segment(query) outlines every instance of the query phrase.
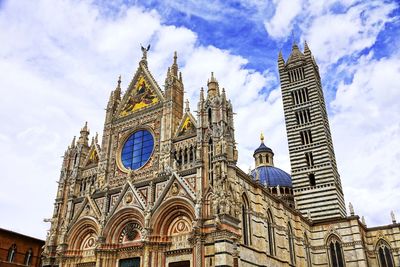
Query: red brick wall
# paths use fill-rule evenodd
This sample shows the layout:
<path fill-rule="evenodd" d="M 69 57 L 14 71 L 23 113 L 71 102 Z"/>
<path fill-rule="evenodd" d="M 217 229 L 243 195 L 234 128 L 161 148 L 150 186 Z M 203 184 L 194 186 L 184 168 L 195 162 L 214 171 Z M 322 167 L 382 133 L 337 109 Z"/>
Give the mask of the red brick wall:
<path fill-rule="evenodd" d="M 0 266 L 3 267 L 20 266 L 24 266 L 25 255 L 30 248 L 32 249 L 31 263 L 30 266 L 40 266 L 40 259 L 41 249 L 44 244 L 44 241 L 32 237 L 26 236 L 21 234 L 6 230 L 0 228 Z M 16 252 L 13 263 L 7 263 L 7 259 L 9 248 L 15 243 L 16 245 Z"/>

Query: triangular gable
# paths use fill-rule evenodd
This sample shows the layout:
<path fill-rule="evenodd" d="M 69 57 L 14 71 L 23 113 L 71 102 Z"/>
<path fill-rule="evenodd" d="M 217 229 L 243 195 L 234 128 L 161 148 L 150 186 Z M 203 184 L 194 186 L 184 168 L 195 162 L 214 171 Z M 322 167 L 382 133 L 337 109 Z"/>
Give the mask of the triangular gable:
<path fill-rule="evenodd" d="M 163 200 L 171 196 L 185 195 L 186 196 L 194 203 L 196 198 L 196 195 L 193 189 L 188 185 L 186 181 L 175 172 L 172 172 L 171 176 L 166 185 L 163 192 L 162 192 L 160 196 L 156 201 L 154 205 L 153 210 L 156 210 Z M 181 192 L 183 193 L 178 193 Z"/>
<path fill-rule="evenodd" d="M 93 218 L 99 219 L 101 216 L 101 212 L 93 200 L 88 196 L 86 196 L 82 204 L 79 209 L 74 215 L 74 216 L 71 222 L 72 223 L 76 221 L 81 217 L 88 216 L 95 217 Z"/>
<path fill-rule="evenodd" d="M 183 116 L 180 123 L 179 122 L 179 126 L 175 135 L 176 137 L 190 134 L 196 132 L 197 122 L 192 114 L 188 111 L 183 115 Z"/>
<path fill-rule="evenodd" d="M 131 206 L 135 206 L 143 210 L 145 209 L 146 203 L 145 199 L 143 197 L 138 191 L 134 185 L 133 185 L 128 181 L 123 188 L 122 192 L 119 195 L 119 197 L 109 214 L 108 217 L 110 217 L 119 209 L 123 207 Z"/>
<path fill-rule="evenodd" d="M 84 162 L 84 165 L 85 167 L 97 164 L 99 161 L 99 153 L 100 155 L 99 147 L 97 144 L 93 143 L 92 144 L 89 150 L 89 153 L 88 153 Z"/>
<path fill-rule="evenodd" d="M 163 102 L 164 97 L 160 88 L 152 76 L 147 68 L 140 62 L 139 67 L 126 92 L 119 106 L 117 111 L 118 117 L 122 117 L 126 116 L 135 112 L 155 105 L 158 103 Z"/>

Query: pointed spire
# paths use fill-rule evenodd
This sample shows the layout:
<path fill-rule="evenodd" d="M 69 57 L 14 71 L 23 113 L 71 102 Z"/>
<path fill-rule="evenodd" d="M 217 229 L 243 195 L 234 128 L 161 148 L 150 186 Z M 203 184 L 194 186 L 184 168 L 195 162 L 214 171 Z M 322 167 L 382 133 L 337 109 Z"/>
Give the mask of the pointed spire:
<path fill-rule="evenodd" d="M 307 57 L 311 57 L 311 55 L 312 57 L 311 52 L 309 48 L 306 39 L 304 42 L 304 55 Z"/>
<path fill-rule="evenodd" d="M 80 132 L 80 136 L 78 140 L 78 142 L 79 144 L 88 145 L 88 137 L 90 132 L 89 131 L 87 121 L 86 121 L 84 126 L 81 130 Z"/>
<path fill-rule="evenodd" d="M 114 91 L 114 95 L 113 93 L 114 100 L 120 100 L 121 94 L 121 75 L 119 75 L 117 83 L 117 86 L 115 90 Z"/>
<path fill-rule="evenodd" d="M 280 68 L 284 66 L 285 62 L 285 61 L 282 54 L 282 50 L 280 50 L 278 56 L 278 67 Z"/>
<path fill-rule="evenodd" d="M 94 136 L 92 136 L 91 143 L 90 147 L 91 145 L 92 147 L 95 143 L 95 139 Z"/>
<path fill-rule="evenodd" d="M 71 148 L 74 148 L 75 146 L 76 136 L 74 136 L 71 144 Z"/>
<path fill-rule="evenodd" d="M 179 80 L 181 83 L 183 79 L 182 78 L 182 72 L 179 72 Z"/>
<path fill-rule="evenodd" d="M 81 132 L 88 132 L 88 124 L 86 120 L 84 127 L 81 129 Z"/>
<path fill-rule="evenodd" d="M 96 132 L 95 137 L 95 143 L 98 144 L 98 132 Z"/>
<path fill-rule="evenodd" d="M 226 100 L 226 97 L 225 88 L 222 88 L 221 99 L 222 97 L 223 104 Z"/>
<path fill-rule="evenodd" d="M 204 99 L 204 91 L 203 87 L 201 87 L 200 92 L 200 101 L 203 101 Z"/>
<path fill-rule="evenodd" d="M 212 96 L 219 95 L 218 84 L 218 82 L 214 76 L 214 74 L 215 73 L 211 72 L 211 77 L 208 81 L 207 86 L 208 84 L 208 92 L 207 92 L 209 96 Z"/>
<path fill-rule="evenodd" d="M 189 100 L 187 99 L 186 98 L 185 105 L 185 112 L 190 112 Z"/>
<path fill-rule="evenodd" d="M 177 53 L 176 51 L 174 52 L 173 63 L 171 67 L 172 74 L 176 77 L 178 77 L 178 70 L 177 57 Z"/>
<path fill-rule="evenodd" d="M 302 52 L 300 51 L 298 46 L 297 43 L 293 42 L 292 49 L 291 53 L 287 60 L 286 64 L 288 64 L 292 62 L 300 60 L 304 60 L 304 56 Z"/>
<path fill-rule="evenodd" d="M 117 85 L 118 83 L 117 88 L 120 88 L 121 82 L 121 75 L 119 75 Z"/>

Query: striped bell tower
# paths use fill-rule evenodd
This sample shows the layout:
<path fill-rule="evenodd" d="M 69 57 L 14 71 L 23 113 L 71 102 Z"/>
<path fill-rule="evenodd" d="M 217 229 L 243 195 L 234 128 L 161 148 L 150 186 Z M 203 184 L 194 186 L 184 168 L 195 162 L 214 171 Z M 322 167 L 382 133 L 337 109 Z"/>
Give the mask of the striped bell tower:
<path fill-rule="evenodd" d="M 318 220 L 342 217 L 346 217 L 346 212 L 343 193 L 339 174 L 337 169 L 332 140 L 318 67 L 306 42 L 303 54 L 299 49 L 297 44 L 293 44 L 291 53 L 286 62 L 279 52 L 278 64 L 281 86 L 290 158 L 293 187 L 296 208 L 304 215 L 311 214 L 311 220 Z"/>

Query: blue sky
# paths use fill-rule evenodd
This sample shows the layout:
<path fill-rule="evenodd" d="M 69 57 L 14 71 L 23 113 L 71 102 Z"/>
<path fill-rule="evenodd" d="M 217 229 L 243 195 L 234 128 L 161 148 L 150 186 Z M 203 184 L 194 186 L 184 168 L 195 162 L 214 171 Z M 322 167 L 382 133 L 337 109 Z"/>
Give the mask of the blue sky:
<path fill-rule="evenodd" d="M 287 59 L 293 40 L 302 47 L 305 39 L 320 67 L 336 155 L 344 189 L 346 203 L 352 202 L 357 214 L 365 216 L 368 225 L 389 224 L 391 209 L 399 216 L 400 186 L 397 169 L 400 165 L 400 86 L 400 40 L 399 5 L 394 1 L 364 1 L 342 0 L 315 1 L 303 0 L 260 1 L 256 0 L 226 1 L 130 1 L 23 0 L 0 2 L 0 91 L 0 118 L 2 122 L 0 129 L 0 213 L 12 215 L 0 219 L 1 227 L 44 238 L 48 227 L 41 219 L 51 217 L 61 162 L 61 156 L 86 120 L 93 136 L 96 131 L 101 135 L 104 121 L 104 109 L 110 93 L 115 87 L 118 76 L 122 74 L 122 85 L 126 90 L 141 56 L 140 45 L 152 44 L 148 55 L 150 69 L 161 87 L 174 50 L 178 51 L 178 61 L 183 74 L 186 96 L 195 112 L 200 87 L 205 86 L 212 70 L 232 101 L 235 113 L 235 131 L 239 152 L 239 166 L 246 171 L 253 166 L 252 152 L 259 144 L 258 135 L 264 131 L 267 145 L 275 151 L 275 165 L 290 172 L 286 135 L 276 62 L 279 49 Z"/>

